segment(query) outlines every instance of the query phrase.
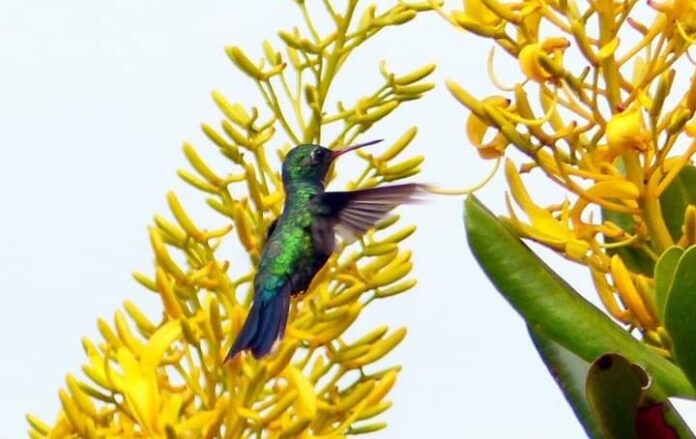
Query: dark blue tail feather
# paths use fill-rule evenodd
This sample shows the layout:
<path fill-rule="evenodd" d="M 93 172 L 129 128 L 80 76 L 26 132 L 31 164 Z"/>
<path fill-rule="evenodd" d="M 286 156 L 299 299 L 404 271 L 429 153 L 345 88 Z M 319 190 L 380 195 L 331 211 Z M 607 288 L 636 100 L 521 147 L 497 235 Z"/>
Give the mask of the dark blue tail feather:
<path fill-rule="evenodd" d="M 235 342 L 226 357 L 226 361 L 232 359 L 240 352 L 246 350 L 250 350 L 255 358 L 260 358 L 268 354 L 271 350 L 275 341 L 283 336 L 287 320 L 289 305 L 289 296 L 282 294 L 272 295 L 268 300 L 259 300 L 254 302 L 245 322 Z"/>

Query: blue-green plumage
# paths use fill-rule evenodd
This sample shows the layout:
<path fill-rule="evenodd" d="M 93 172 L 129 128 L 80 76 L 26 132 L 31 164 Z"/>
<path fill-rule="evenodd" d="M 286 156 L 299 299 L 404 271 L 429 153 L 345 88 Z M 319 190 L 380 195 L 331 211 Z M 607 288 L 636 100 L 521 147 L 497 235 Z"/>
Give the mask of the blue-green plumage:
<path fill-rule="evenodd" d="M 228 360 L 247 348 L 257 359 L 269 353 L 275 341 L 283 336 L 287 321 L 290 298 L 305 291 L 316 274 L 324 265 L 334 250 L 336 232 L 348 239 L 358 236 L 370 228 L 390 210 L 399 204 L 408 201 L 420 186 L 409 184 L 348 192 L 325 192 L 324 181 L 330 166 L 334 159 L 345 152 L 377 142 L 371 142 L 337 151 L 333 151 L 317 145 L 301 145 L 292 149 L 284 160 L 282 172 L 286 198 L 283 212 L 271 230 L 263 250 L 254 282 L 254 302 L 243 326 L 227 356 Z"/>

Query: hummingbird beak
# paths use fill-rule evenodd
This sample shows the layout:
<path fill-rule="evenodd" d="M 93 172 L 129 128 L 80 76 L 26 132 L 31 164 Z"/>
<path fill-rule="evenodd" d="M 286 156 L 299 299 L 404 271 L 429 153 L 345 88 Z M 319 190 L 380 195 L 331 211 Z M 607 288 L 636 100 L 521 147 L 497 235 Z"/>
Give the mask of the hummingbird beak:
<path fill-rule="evenodd" d="M 354 145 L 338 150 L 333 150 L 331 156 L 332 160 L 346 153 L 366 146 L 370 146 L 383 141 L 383 139 L 375 140 L 359 144 Z"/>

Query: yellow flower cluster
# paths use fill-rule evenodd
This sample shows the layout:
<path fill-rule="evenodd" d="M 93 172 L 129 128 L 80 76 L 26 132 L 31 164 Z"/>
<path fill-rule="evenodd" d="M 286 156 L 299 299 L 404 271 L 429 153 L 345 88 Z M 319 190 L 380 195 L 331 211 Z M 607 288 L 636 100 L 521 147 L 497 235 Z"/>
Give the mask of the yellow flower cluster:
<path fill-rule="evenodd" d="M 496 0 L 464 0 L 463 9 L 447 12 L 434 1 L 430 3 L 452 25 L 494 42 L 489 59 L 489 76 L 502 93 L 478 100 L 453 80 L 447 84 L 453 96 L 471 111 L 466 127 L 469 139 L 483 159 L 505 160 L 505 174 L 511 191 L 508 198 L 509 222 L 519 233 L 589 267 L 599 296 L 613 317 L 643 333 L 643 340 L 665 355 L 669 355 L 669 343 L 656 313 L 653 265 L 668 247 L 694 245 L 693 205 L 678 213 L 684 216 L 681 229 L 669 228 L 666 221 L 682 218 L 665 218 L 663 196 L 696 154 L 696 125 L 691 121 L 696 109 L 696 76 L 680 79 L 677 66 L 692 74 L 688 52 L 696 31 L 696 10 L 692 1 L 649 2 L 647 7 L 635 0 L 577 2 L 573 0 L 526 0 L 511 2 Z M 521 173 L 540 172 L 564 191 L 565 199 L 551 206 L 539 206 L 524 186 Z M 519 66 L 519 80 L 509 87 L 495 74 L 494 51 L 497 45 Z M 639 14 L 651 22 L 639 21 Z"/>
<path fill-rule="evenodd" d="M 432 64 L 401 76 L 380 67 L 386 83 L 377 90 L 348 106 L 340 102 L 335 113 L 325 109 L 332 83 L 344 63 L 356 48 L 386 27 L 404 23 L 430 8 L 427 4 L 399 4 L 383 10 L 368 5 L 358 14 L 358 0 L 348 0 L 340 12 L 325 0 L 323 12 L 335 26 L 327 35 L 318 35 L 305 2 L 297 2 L 309 33 L 280 31 L 285 55 L 265 41 L 263 61 L 255 62 L 238 47 L 226 48 L 232 63 L 254 80 L 267 107 L 264 111 L 229 101 L 216 91 L 212 97 L 224 115 L 220 131 L 206 124 L 201 128 L 236 172 L 216 171 L 192 145 L 184 143 L 183 151 L 193 171 L 179 170 L 180 178 L 207 195 L 207 204 L 224 218 L 224 226 L 207 230 L 192 220 L 174 192 L 166 196 L 174 221 L 157 215 L 149 234 L 156 261 L 154 276 L 136 273 L 135 279 L 161 299 L 163 314 L 153 321 L 129 301 L 115 313 L 114 324 L 98 320 L 102 341 L 82 340 L 88 361 L 83 365 L 84 379 L 67 375 L 67 388 L 59 391 L 62 410 L 50 425 L 29 414 L 31 438 L 291 438 L 338 438 L 381 430 L 386 424 L 372 420 L 392 405 L 385 398 L 394 384 L 400 367 L 376 365 L 406 336 L 405 328 L 390 331 L 384 325 L 355 340 L 343 337 L 364 308 L 374 301 L 402 293 L 415 286 L 415 280 L 406 278 L 412 269 L 411 253 L 398 245 L 416 230 L 412 225 L 394 230 L 399 216 L 388 217 L 356 244 L 338 250 L 315 280 L 306 296 L 292 305 L 287 334 L 272 355 L 259 361 L 243 355 L 224 365 L 224 357 L 240 329 L 251 299 L 251 285 L 269 225 L 281 212 L 284 195 L 277 161 L 267 153 L 276 150 L 280 160 L 291 146 L 302 142 L 320 143 L 327 126 L 342 123 L 335 138 L 322 144 L 333 147 L 349 144 L 406 101 L 417 99 L 434 85 L 420 81 L 434 71 Z M 381 154 L 360 153 L 365 165 L 363 172 L 349 183 L 350 188 L 368 188 L 417 174 L 423 157 L 412 157 L 397 161 L 417 133 L 413 127 Z M 229 275 L 230 263 L 219 245 L 237 243 L 249 254 L 249 261 L 233 261 L 245 274 L 235 278 Z"/>

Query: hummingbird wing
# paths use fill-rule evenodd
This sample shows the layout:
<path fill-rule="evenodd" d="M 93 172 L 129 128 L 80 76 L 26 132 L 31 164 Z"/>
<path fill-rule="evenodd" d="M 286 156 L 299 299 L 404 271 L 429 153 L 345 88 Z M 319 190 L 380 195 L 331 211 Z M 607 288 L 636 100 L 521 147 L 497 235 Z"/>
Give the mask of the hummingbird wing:
<path fill-rule="evenodd" d="M 425 190 L 423 185 L 411 183 L 384 187 L 342 192 L 326 192 L 318 196 L 316 200 L 318 216 L 323 218 L 331 227 L 332 231 L 339 234 L 345 242 L 352 242 L 371 228 L 390 211 L 400 204 L 417 202 L 422 200 L 416 197 Z"/>

